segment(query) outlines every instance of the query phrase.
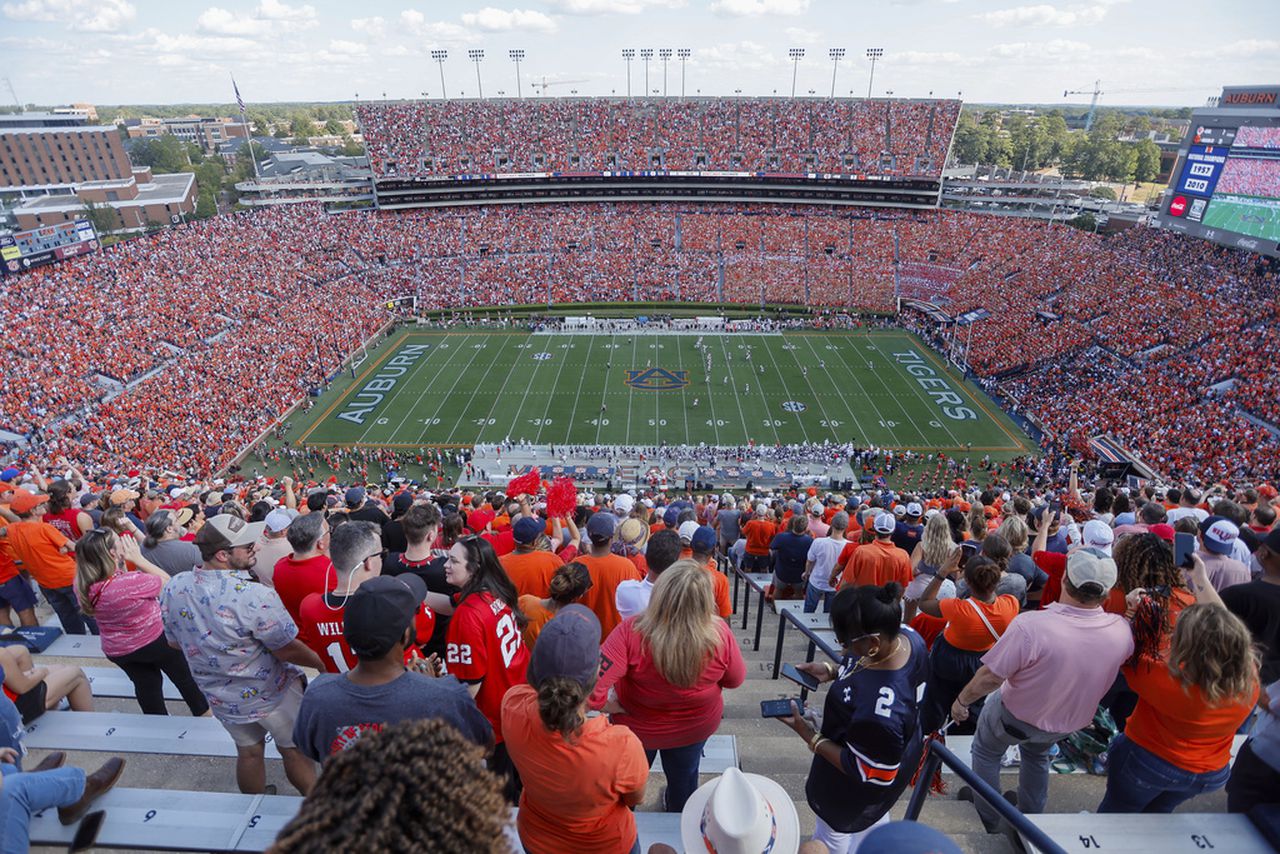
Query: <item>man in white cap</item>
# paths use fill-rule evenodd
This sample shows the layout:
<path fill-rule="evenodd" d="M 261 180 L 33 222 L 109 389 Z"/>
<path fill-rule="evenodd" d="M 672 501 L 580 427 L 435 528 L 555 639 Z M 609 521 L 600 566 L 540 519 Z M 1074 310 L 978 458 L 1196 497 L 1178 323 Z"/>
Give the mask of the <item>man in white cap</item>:
<path fill-rule="evenodd" d="M 1106 522 L 1095 519 L 1085 523 L 1081 535 L 1081 545 L 1085 548 L 1096 550 L 1108 556 L 1112 556 L 1112 550 L 1115 537 L 1113 530 Z"/>
<path fill-rule="evenodd" d="M 897 521 L 892 538 L 893 544 L 910 555 L 923 536 L 924 526 L 922 522 L 924 511 L 922 505 L 917 501 L 910 501 L 905 504 L 903 518 Z"/>
<path fill-rule="evenodd" d="M 986 695 L 971 750 L 971 768 L 994 789 L 999 791 L 1000 760 L 1011 745 L 1019 745 L 1021 758 L 1016 806 L 1024 813 L 1043 813 L 1047 802 L 1050 748 L 1067 735 L 1091 723 L 1099 702 L 1111 687 L 1122 664 L 1133 654 L 1134 644 L 1130 626 L 1123 616 L 1104 612 L 1101 607 L 1118 576 L 1115 561 L 1100 551 L 1082 547 L 1068 556 L 1061 599 L 1038 611 L 1026 611 L 1015 618 L 992 648 L 982 657 L 983 665 L 957 697 L 950 713 L 957 722 L 969 719 L 969 706 Z M 998 815 L 983 803 L 975 805 L 989 833 L 999 830 Z"/>
<path fill-rule="evenodd" d="M 266 515 L 264 522 L 265 527 L 257 552 L 257 563 L 254 569 L 254 575 L 264 584 L 269 587 L 273 586 L 272 578 L 275 565 L 278 561 L 291 554 L 293 549 L 287 538 L 287 531 L 297 512 L 278 506 Z"/>
<path fill-rule="evenodd" d="M 1218 592 L 1233 585 L 1249 583 L 1252 579 L 1251 571 L 1244 563 L 1231 557 L 1240 532 L 1238 526 L 1223 516 L 1213 515 L 1199 523 L 1199 548 L 1197 553 L 1205 564 L 1211 584 Z"/>

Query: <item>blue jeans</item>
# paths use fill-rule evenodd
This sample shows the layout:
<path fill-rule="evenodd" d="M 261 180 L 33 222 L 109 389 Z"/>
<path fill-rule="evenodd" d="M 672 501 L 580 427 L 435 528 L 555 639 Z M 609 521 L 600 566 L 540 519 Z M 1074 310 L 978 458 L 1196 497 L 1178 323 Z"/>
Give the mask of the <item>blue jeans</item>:
<path fill-rule="evenodd" d="M 1172 813 L 1178 805 L 1195 796 L 1220 789 L 1226 784 L 1231 772 L 1229 765 L 1212 772 L 1196 773 L 1179 768 L 1133 742 L 1122 734 L 1113 743 L 1109 751 L 1107 787 L 1104 797 L 1098 808 L 1098 813 Z"/>
<path fill-rule="evenodd" d="M 82 613 L 73 587 L 56 588 L 48 588 L 41 585 L 41 589 L 50 605 L 57 615 L 65 634 L 84 635 L 88 633 L 95 635 L 99 634 L 97 625 L 94 619 Z"/>
<path fill-rule="evenodd" d="M 686 802 L 697 788 L 700 759 L 705 744 L 704 740 L 683 747 L 644 751 L 651 766 L 654 758 L 660 751 L 664 770 L 667 781 L 666 804 L 665 808 L 667 812 L 681 812 Z"/>
<path fill-rule="evenodd" d="M 69 767 L 34 773 L 22 773 L 12 764 L 2 764 L 0 768 L 3 778 L 3 787 L 0 791 L 0 850 L 3 854 L 26 854 L 29 849 L 29 825 L 32 815 L 46 809 L 74 804 L 84 795 L 85 773 L 81 768 Z"/>
<path fill-rule="evenodd" d="M 825 591 L 815 587 L 812 583 L 807 583 L 806 585 L 803 609 L 803 613 L 812 613 L 816 612 L 819 602 L 822 601 L 824 613 L 830 613 L 831 602 L 835 595 L 835 591 Z"/>

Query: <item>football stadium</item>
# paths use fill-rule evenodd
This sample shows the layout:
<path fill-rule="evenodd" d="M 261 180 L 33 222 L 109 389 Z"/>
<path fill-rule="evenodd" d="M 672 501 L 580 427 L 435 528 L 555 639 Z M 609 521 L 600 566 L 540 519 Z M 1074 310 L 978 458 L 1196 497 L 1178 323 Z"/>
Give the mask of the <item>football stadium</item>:
<path fill-rule="evenodd" d="M 0 114 L 1 214 L 0 305 L 8 367 L 0 387 L 0 820 L 4 851 L 720 852 L 724 854 L 1280 850 L 1280 232 L 1280 85 L 1230 86 L 1178 119 L 1153 157 L 1150 205 L 1105 204 L 1054 168 L 961 168 L 963 139 L 1002 120 L 1014 140 L 1036 108 L 981 111 L 958 96 L 836 93 L 846 49 L 830 48 L 831 96 L 794 90 L 805 49 L 786 53 L 792 94 L 684 94 L 686 49 L 625 49 L 626 89 L 587 94 L 588 76 L 483 96 L 481 48 L 465 48 L 480 95 L 446 94 L 447 48 L 418 48 L 440 94 L 341 101 L 313 136 L 358 142 L 360 155 L 329 155 L 236 94 L 235 119 L 90 117 L 86 106 Z M 246 18 L 209 8 L 198 29 L 227 49 L 307 38 L 315 8 L 265 2 Z M 194 170 L 239 150 L 245 181 L 207 193 L 149 161 L 167 134 Z M 631 16 L 630 5 L 574 1 L 511 17 L 554 41 L 563 16 Z M 1143 145 L 1139 123 L 1115 140 L 1093 130 L 1100 83 L 1070 145 Z M 713 14 L 748 19 L 804 14 L 810 4 L 717 2 Z M 506 10 L 462 14 L 475 33 L 505 32 Z M 67 31 L 128 32 L 119 8 Z M 325 61 L 342 72 L 364 43 L 331 41 Z M 382 17 L 351 21 L 352 32 L 393 39 Z M 13 21 L 49 22 L 34 2 L 3 9 Z M 667 61 L 679 62 L 680 96 L 667 95 Z M 428 33 L 422 13 L 403 13 L 406 30 Z M 440 44 L 477 44 L 438 24 Z M 961 184 L 978 204 L 943 204 Z"/>

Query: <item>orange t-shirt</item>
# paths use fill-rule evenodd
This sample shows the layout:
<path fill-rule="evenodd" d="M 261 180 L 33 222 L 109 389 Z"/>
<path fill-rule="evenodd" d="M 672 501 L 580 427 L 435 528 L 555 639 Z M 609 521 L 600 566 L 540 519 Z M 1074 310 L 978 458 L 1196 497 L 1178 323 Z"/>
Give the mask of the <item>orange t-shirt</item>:
<path fill-rule="evenodd" d="M 545 727 L 539 714 L 537 691 L 528 684 L 512 686 L 503 698 L 501 717 L 506 746 L 524 784 L 517 816 L 517 830 L 526 847 L 548 854 L 573 854 L 584 851 L 615 852 L 629 851 L 638 839 L 634 815 L 623 802 L 623 797 L 644 791 L 648 777 L 648 763 L 640 739 L 626 726 L 611 724 L 606 716 L 589 717 L 572 742 Z"/>
<path fill-rule="evenodd" d="M 542 629 L 552 618 L 555 612 L 548 609 L 542 604 L 543 598 L 535 595 L 520 595 L 517 603 L 522 613 L 529 619 L 523 631 L 524 642 L 532 651 L 537 637 Z"/>
<path fill-rule="evenodd" d="M 587 566 L 593 584 L 582 597 L 581 602 L 595 613 L 601 624 L 601 636 L 604 640 L 622 620 L 616 606 L 616 591 L 618 584 L 626 580 L 642 580 L 645 576 L 632 561 L 617 555 L 611 554 L 599 557 L 580 555 L 576 560 Z"/>
<path fill-rule="evenodd" d="M 730 591 L 728 578 L 716 568 L 715 559 L 711 558 L 703 567 L 712 575 L 713 591 L 717 611 L 720 617 L 727 619 L 732 615 L 732 605 L 730 599 Z M 682 553 L 680 558 L 691 557 L 691 549 L 688 554 Z"/>
<path fill-rule="evenodd" d="M 996 632 L 1002 634 L 1014 617 L 1018 615 L 1020 608 L 1017 598 L 1009 594 L 998 595 L 993 603 L 988 604 L 973 598 L 964 599 L 952 598 L 940 600 L 938 604 L 947 625 L 942 635 L 949 644 L 959 650 L 975 652 L 985 652 L 993 646 L 996 640 L 975 611 L 973 605 L 979 606 Z"/>
<path fill-rule="evenodd" d="M 894 545 L 892 541 L 879 539 L 862 545 L 854 551 L 846 565 L 837 588 L 849 585 L 869 585 L 881 586 L 891 581 L 897 581 L 905 588 L 912 579 L 912 570 L 910 558 L 905 551 Z"/>
<path fill-rule="evenodd" d="M 1126 725 L 1125 735 L 1136 744 L 1179 768 L 1196 774 L 1216 771 L 1228 765 L 1234 735 L 1257 701 L 1259 690 L 1256 683 L 1249 694 L 1215 707 L 1209 705 L 1197 687 L 1186 688 L 1170 672 L 1166 662 L 1141 661 L 1135 666 L 1124 665 L 1122 672 L 1131 690 L 1138 694 L 1139 700 Z"/>
<path fill-rule="evenodd" d="M 742 531 L 746 539 L 746 553 L 758 556 L 769 554 L 769 546 L 777 532 L 777 526 L 765 519 L 752 519 L 743 527 Z"/>
<path fill-rule="evenodd" d="M 70 541 L 53 526 L 38 520 L 28 520 L 8 525 L 8 539 L 14 555 L 31 575 L 43 588 L 56 589 L 73 586 L 75 579 L 75 560 L 71 554 L 64 554 L 59 550 Z"/>
<path fill-rule="evenodd" d="M 527 553 L 512 552 L 500 557 L 499 561 L 515 586 L 518 596 L 533 595 L 544 599 L 549 595 L 551 578 L 558 567 L 564 565 L 564 561 L 557 555 L 548 551 L 535 550 Z"/>

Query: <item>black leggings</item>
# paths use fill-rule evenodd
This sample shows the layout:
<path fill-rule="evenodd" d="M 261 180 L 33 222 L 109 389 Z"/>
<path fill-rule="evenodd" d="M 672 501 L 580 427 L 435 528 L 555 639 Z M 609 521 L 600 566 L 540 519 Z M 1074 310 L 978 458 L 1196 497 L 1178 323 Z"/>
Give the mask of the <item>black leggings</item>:
<path fill-rule="evenodd" d="M 190 709 L 193 716 L 203 715 L 209 708 L 207 701 L 191 676 L 188 665 L 182 652 L 169 646 L 163 634 L 154 641 L 126 655 L 107 658 L 123 669 L 135 688 L 136 698 L 144 714 L 167 715 L 163 689 L 163 676 L 167 675 L 177 688 Z"/>

